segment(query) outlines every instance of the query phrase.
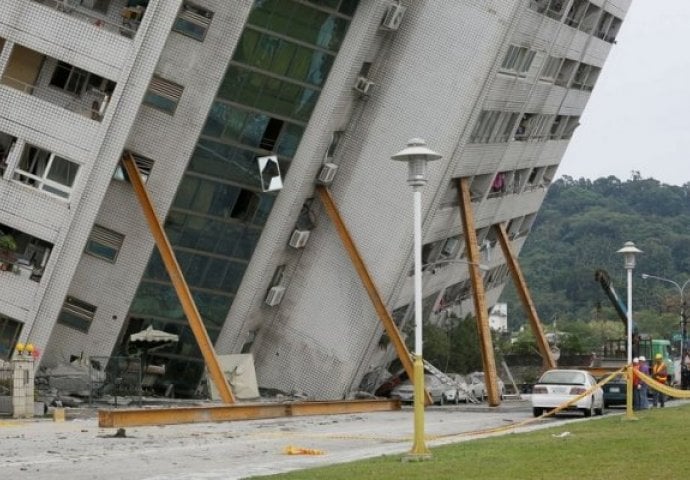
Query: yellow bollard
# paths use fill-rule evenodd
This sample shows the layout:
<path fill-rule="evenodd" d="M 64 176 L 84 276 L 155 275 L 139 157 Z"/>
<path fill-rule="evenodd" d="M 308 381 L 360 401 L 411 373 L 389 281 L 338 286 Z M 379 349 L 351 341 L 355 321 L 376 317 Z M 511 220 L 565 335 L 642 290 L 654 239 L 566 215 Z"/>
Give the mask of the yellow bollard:
<path fill-rule="evenodd" d="M 53 412 L 53 421 L 56 422 L 64 422 L 65 420 L 65 412 L 64 408 L 55 408 Z"/>
<path fill-rule="evenodd" d="M 626 420 L 638 420 L 638 418 L 634 416 L 633 409 L 633 365 L 629 364 L 627 367 L 626 398 L 626 414 L 624 418 Z"/>

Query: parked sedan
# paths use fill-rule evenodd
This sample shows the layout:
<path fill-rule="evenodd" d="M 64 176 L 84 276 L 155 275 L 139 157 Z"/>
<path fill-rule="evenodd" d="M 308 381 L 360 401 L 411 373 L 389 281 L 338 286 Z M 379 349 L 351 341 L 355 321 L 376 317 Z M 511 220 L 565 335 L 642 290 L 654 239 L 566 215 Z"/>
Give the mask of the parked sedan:
<path fill-rule="evenodd" d="M 619 374 L 601 388 L 603 388 L 604 407 L 608 407 L 611 405 L 623 405 L 626 403 L 627 391 L 627 383 L 625 374 Z"/>
<path fill-rule="evenodd" d="M 473 372 L 468 375 L 469 385 L 470 389 L 474 395 L 478 400 L 484 400 L 487 396 L 487 392 L 485 380 L 484 372 Z M 497 384 L 500 398 L 503 399 L 505 395 L 505 385 L 503 381 L 499 378 L 497 378 Z"/>
<path fill-rule="evenodd" d="M 534 386 L 531 399 L 534 417 L 538 417 L 546 410 L 550 410 L 572 401 L 576 397 L 586 392 L 596 385 L 596 381 L 589 372 L 582 370 L 553 369 L 545 372 Z M 586 418 L 594 413 L 598 415 L 603 414 L 604 403 L 603 390 L 598 387 L 593 391 L 568 407 L 567 410 L 580 410 Z"/>
<path fill-rule="evenodd" d="M 449 386 L 444 384 L 436 377 L 430 374 L 425 374 L 424 379 L 425 387 L 429 392 L 434 403 L 439 403 L 443 404 L 445 401 L 444 394 L 449 395 Z M 391 391 L 390 398 L 399 398 L 401 402 L 413 402 L 414 398 L 414 386 L 409 379 L 402 382 Z"/>

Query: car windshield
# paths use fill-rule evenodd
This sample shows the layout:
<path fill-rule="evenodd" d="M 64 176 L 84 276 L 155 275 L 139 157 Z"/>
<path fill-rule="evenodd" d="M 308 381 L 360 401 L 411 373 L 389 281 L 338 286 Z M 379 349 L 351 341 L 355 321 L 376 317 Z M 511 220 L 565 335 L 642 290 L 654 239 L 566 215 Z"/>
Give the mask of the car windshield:
<path fill-rule="evenodd" d="M 543 375 L 538 383 L 543 384 L 557 384 L 580 385 L 586 384 L 585 383 L 586 376 L 582 372 L 570 371 L 548 371 Z"/>

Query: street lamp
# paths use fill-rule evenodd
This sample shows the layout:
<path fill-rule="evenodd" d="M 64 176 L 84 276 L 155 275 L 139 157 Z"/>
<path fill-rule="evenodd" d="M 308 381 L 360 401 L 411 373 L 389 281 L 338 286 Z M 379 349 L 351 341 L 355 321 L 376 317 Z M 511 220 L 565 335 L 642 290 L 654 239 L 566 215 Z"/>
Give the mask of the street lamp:
<path fill-rule="evenodd" d="M 662 277 L 658 277 L 655 275 L 650 275 L 644 272 L 641 277 L 645 280 L 652 278 L 664 282 L 669 283 L 675 287 L 680 295 L 680 349 L 678 352 L 681 362 L 683 361 L 683 353 L 686 349 L 688 333 L 688 319 L 685 310 L 685 289 L 690 283 L 690 279 L 686 280 L 682 287 L 676 282 L 667 278 Z"/>
<path fill-rule="evenodd" d="M 628 372 L 626 402 L 626 418 L 631 419 L 634 417 L 632 407 L 632 397 L 633 393 L 632 384 L 632 302 L 632 272 L 635 267 L 636 261 L 635 255 L 643 252 L 636 248 L 633 242 L 626 242 L 623 247 L 616 252 L 624 255 L 624 267 L 627 272 L 627 368 Z"/>
<path fill-rule="evenodd" d="M 422 267 L 421 200 L 421 188 L 427 183 L 426 172 L 426 162 L 443 158 L 439 154 L 427 148 L 425 140 L 417 138 L 409 140 L 406 148 L 392 156 L 391 160 L 408 162 L 408 185 L 413 186 L 414 222 L 414 285 L 415 319 L 415 345 L 413 371 L 414 381 L 414 439 L 412 449 L 409 454 L 410 458 L 422 460 L 430 458 L 431 454 L 425 445 L 424 432 L 424 382 L 422 353 Z"/>

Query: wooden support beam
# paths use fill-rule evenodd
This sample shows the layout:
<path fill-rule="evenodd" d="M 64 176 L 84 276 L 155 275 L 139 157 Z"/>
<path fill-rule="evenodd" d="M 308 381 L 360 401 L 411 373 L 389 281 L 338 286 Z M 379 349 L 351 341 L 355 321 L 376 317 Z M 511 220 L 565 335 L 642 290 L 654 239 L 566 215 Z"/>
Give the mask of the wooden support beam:
<path fill-rule="evenodd" d="M 531 328 L 546 369 L 556 368 L 556 364 L 544 333 L 543 328 L 528 288 L 527 283 L 521 270 L 518 260 L 513 252 L 504 224 L 496 224 L 494 227 L 505 258 L 521 301 L 529 319 Z"/>
<path fill-rule="evenodd" d="M 460 178 L 457 184 L 458 188 L 461 220 L 465 237 L 469 262 L 468 266 L 472 288 L 478 334 L 480 343 L 489 406 L 500 406 L 500 393 L 498 389 L 497 375 L 493 345 L 489 323 L 488 313 L 483 280 L 479 267 L 480 263 L 480 257 L 473 217 L 469 187 L 467 178 Z"/>
<path fill-rule="evenodd" d="M 324 186 L 317 186 L 316 189 L 322 203 L 329 217 L 333 223 L 350 258 L 352 263 L 360 278 L 372 302 L 376 312 L 384 328 L 394 347 L 398 357 L 411 382 L 414 382 L 413 367 L 411 355 L 404 342 L 400 333 L 383 301 L 379 292 L 340 214 L 329 190 Z M 427 390 L 426 395 L 426 404 L 433 403 Z"/>
<path fill-rule="evenodd" d="M 166 269 L 199 347 L 203 357 L 211 379 L 214 383 L 223 402 L 228 404 L 236 402 L 231 389 L 216 355 L 211 341 L 173 251 L 172 247 L 162 226 L 157 217 L 150 197 L 142 181 L 136 164 L 130 152 L 125 152 L 121 160 L 151 231 Z"/>
<path fill-rule="evenodd" d="M 363 400 L 320 402 L 238 404 L 232 405 L 143 409 L 125 409 L 99 410 L 99 427 L 105 428 L 166 425 L 264 419 L 297 416 L 344 414 L 400 410 L 400 401 L 388 399 L 382 400 Z"/>

